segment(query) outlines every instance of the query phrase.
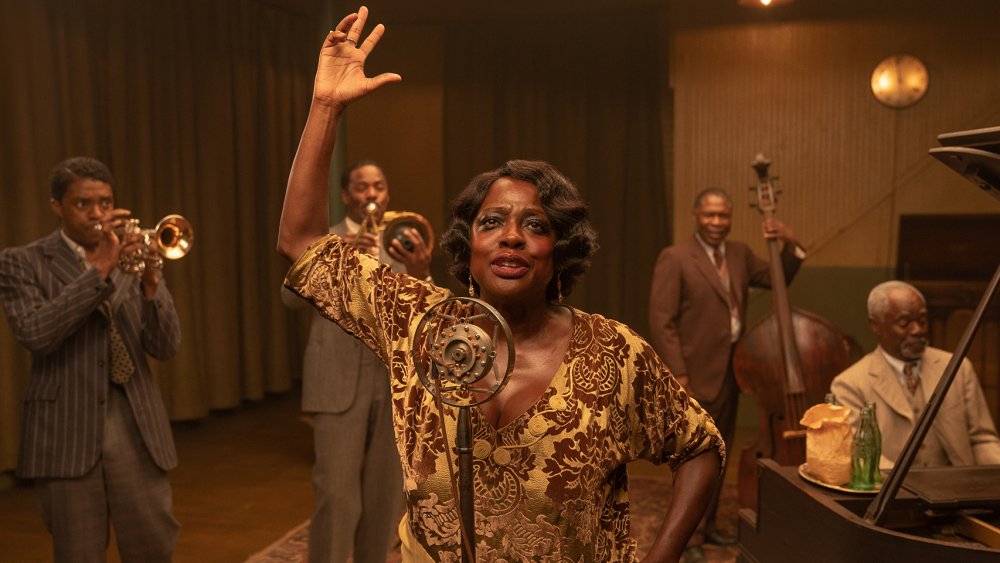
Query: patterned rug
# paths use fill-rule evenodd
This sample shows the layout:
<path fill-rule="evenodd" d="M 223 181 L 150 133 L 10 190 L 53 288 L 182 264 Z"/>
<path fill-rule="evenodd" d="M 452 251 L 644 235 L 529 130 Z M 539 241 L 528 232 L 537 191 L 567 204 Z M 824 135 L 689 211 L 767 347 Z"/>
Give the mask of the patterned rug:
<path fill-rule="evenodd" d="M 630 478 L 630 496 L 632 516 L 632 533 L 638 542 L 640 558 L 644 554 L 653 541 L 665 514 L 671 493 L 671 481 L 666 478 L 640 476 Z M 267 563 L 290 562 L 297 563 L 307 561 L 308 529 L 308 520 L 294 528 L 281 538 L 248 559 L 245 563 Z M 719 523 L 722 528 L 735 534 L 737 509 L 735 485 L 727 480 L 719 506 Z M 709 563 L 730 563 L 736 561 L 737 551 L 736 547 L 720 547 L 707 545 L 704 550 Z M 387 563 L 400 563 L 399 551 L 392 551 L 387 558 Z"/>

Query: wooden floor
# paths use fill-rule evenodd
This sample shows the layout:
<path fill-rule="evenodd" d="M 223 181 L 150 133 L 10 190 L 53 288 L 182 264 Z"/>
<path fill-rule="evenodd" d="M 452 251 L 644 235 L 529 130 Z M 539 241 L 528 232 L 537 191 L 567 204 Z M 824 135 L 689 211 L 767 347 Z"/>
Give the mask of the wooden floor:
<path fill-rule="evenodd" d="M 262 402 L 248 403 L 233 411 L 217 412 L 200 421 L 174 424 L 173 429 L 180 459 L 179 467 L 169 473 L 174 496 L 174 514 L 182 525 L 175 560 L 179 563 L 239 563 L 271 544 L 310 516 L 313 498 L 310 477 L 312 458 L 311 428 L 300 418 L 298 390 L 287 394 L 271 396 Z M 51 562 L 51 544 L 40 518 L 33 488 L 23 485 L 0 493 L 0 563 Z M 630 465 L 630 471 L 642 475 L 669 476 L 665 469 L 642 462 Z M 720 510 L 720 525 L 735 533 L 736 517 L 734 508 Z M 737 443 L 750 439 L 752 430 L 741 425 L 737 432 Z M 735 486 L 735 471 L 727 471 L 726 481 Z M 119 562 L 116 550 L 111 547 L 108 561 Z M 728 558 L 711 560 L 732 561 Z M 741 415 L 745 412 L 741 401 Z"/>
<path fill-rule="evenodd" d="M 217 412 L 198 422 L 173 424 L 180 463 L 170 474 L 174 497 L 174 514 L 182 525 L 175 562 L 226 563 L 240 562 L 273 542 L 310 516 L 312 504 L 311 470 L 312 460 L 311 430 L 299 417 L 299 397 L 297 393 L 290 393 L 255 403 L 247 403 L 233 411 Z M 0 492 L 0 563 L 48 562 L 52 560 L 50 540 L 41 521 L 34 492 L 28 485 Z M 116 550 L 111 548 L 108 561 L 119 561 Z"/>

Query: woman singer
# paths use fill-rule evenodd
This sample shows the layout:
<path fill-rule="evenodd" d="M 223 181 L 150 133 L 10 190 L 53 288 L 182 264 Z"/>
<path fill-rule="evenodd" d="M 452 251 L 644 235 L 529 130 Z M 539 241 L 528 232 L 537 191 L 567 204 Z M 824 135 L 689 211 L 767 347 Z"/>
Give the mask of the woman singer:
<path fill-rule="evenodd" d="M 447 290 L 390 270 L 328 231 L 328 172 L 339 120 L 350 103 L 401 77 L 388 73 L 366 78 L 363 64 L 385 31 L 380 23 L 361 41 L 368 11 L 363 6 L 329 33 L 321 49 L 310 111 L 289 177 L 279 231 L 278 251 L 295 262 L 285 284 L 375 351 L 389 365 L 397 446 L 401 457 L 408 511 L 400 524 L 401 550 L 405 561 L 460 561 L 463 534 L 475 543 L 477 560 L 594 561 L 634 561 L 636 544 L 630 536 L 627 463 L 640 458 L 667 464 L 675 474 L 669 509 L 646 560 L 676 562 L 706 507 L 725 455 L 724 444 L 710 417 L 682 389 L 647 343 L 621 323 L 560 304 L 598 246 L 586 209 L 574 186 L 553 167 L 543 162 L 517 161 L 475 177 L 454 202 L 452 223 L 441 244 L 452 259 L 451 272 L 475 295 L 499 310 L 511 329 L 516 358 L 508 385 L 492 399 L 470 410 L 474 432 L 475 529 L 462 532 L 450 468 L 455 452 L 442 435 L 455 436 L 455 409 L 439 409 L 432 394 L 421 385 L 410 353 L 411 337 L 424 312 L 453 295 Z M 398 241 L 393 241 L 393 255 L 408 252 Z M 407 234 L 422 246 L 418 232 Z"/>

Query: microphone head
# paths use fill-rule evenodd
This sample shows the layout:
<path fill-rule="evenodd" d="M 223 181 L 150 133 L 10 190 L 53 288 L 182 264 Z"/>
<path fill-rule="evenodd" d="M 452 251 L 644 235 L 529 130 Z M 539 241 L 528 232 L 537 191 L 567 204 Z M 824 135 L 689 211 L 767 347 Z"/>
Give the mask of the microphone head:
<path fill-rule="evenodd" d="M 473 406 L 488 401 L 504 388 L 514 367 L 514 346 L 509 326 L 500 314 L 483 300 L 467 297 L 453 297 L 437 304 L 427 311 L 421 319 L 414 334 L 411 352 L 421 382 L 435 397 L 452 406 Z M 498 358 L 498 348 L 507 350 L 503 357 Z"/>

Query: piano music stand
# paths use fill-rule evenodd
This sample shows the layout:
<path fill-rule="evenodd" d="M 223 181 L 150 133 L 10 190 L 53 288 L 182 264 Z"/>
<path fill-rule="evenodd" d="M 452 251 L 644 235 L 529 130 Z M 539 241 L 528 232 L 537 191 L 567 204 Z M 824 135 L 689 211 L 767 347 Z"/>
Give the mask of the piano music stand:
<path fill-rule="evenodd" d="M 1000 507 L 1000 481 L 997 477 L 1000 466 L 992 465 L 978 465 L 957 467 L 925 467 L 912 470 L 908 473 L 903 487 L 921 499 L 929 510 Z"/>
<path fill-rule="evenodd" d="M 1000 200 L 1000 147 L 1000 127 L 989 128 L 942 134 L 938 136 L 938 141 L 944 146 L 930 149 L 929 153 L 967 179 L 981 189 Z"/>
<path fill-rule="evenodd" d="M 981 323 L 985 312 L 1000 283 L 1000 264 L 993 277 L 940 380 L 907 441 L 897 461 L 878 494 L 869 506 L 865 514 L 865 520 L 875 525 L 882 525 L 887 506 L 897 493 L 952 383 L 974 337 Z M 938 139 L 944 146 L 930 149 L 929 153 L 940 160 L 981 189 L 1000 199 L 1000 154 L 994 151 L 1000 151 L 1000 127 L 994 127 L 939 135 Z"/>

